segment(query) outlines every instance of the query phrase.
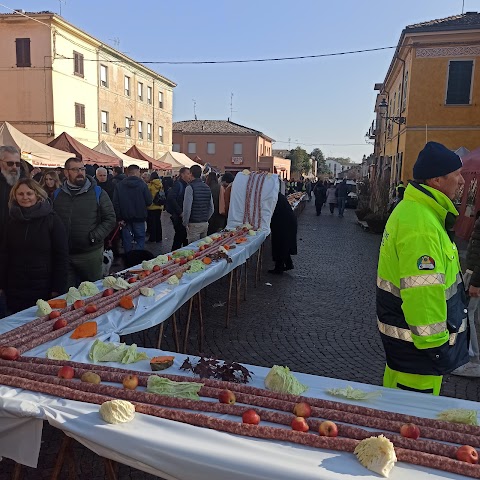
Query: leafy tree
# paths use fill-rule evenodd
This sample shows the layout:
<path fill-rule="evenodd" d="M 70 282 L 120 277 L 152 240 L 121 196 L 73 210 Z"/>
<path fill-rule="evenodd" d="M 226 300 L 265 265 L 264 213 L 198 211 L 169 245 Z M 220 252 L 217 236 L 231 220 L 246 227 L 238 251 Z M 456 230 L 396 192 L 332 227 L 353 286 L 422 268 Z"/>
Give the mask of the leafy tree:
<path fill-rule="evenodd" d="M 326 161 L 323 153 L 319 148 L 315 148 L 311 153 L 310 156 L 314 158 L 316 160 L 317 164 L 317 175 L 324 174 L 328 174 L 329 170 L 326 164 Z"/>
<path fill-rule="evenodd" d="M 309 171 L 310 157 L 306 150 L 305 150 L 299 146 L 291 150 L 289 154 L 286 158 L 291 159 L 291 173 L 302 173 L 305 171 L 305 167 L 307 166 L 307 172 Z M 308 161 L 308 167 L 307 165 Z"/>

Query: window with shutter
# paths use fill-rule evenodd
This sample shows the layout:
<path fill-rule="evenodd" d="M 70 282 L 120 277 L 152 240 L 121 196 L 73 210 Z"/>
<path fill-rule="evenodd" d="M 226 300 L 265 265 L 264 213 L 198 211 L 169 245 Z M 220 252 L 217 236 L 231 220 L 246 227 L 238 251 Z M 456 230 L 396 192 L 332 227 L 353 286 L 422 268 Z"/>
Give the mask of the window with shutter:
<path fill-rule="evenodd" d="M 152 103 L 152 87 L 148 86 L 147 89 L 147 103 L 150 104 Z"/>
<path fill-rule="evenodd" d="M 158 92 L 159 106 L 159 108 L 163 109 L 163 92 Z"/>
<path fill-rule="evenodd" d="M 106 87 L 108 87 L 108 67 L 104 65 L 100 65 L 100 74 L 101 86 Z"/>
<path fill-rule="evenodd" d="M 466 105 L 470 104 L 471 85 L 473 69 L 473 60 L 466 61 L 449 61 L 448 83 L 446 101 L 446 105 Z"/>
<path fill-rule="evenodd" d="M 142 121 L 138 121 L 138 137 L 139 139 L 143 139 L 143 123 Z"/>
<path fill-rule="evenodd" d="M 31 67 L 30 44 L 30 38 L 18 38 L 14 41 L 16 42 L 16 63 L 17 67 Z"/>
<path fill-rule="evenodd" d="M 104 111 L 101 111 L 101 126 L 102 132 L 107 133 L 108 131 L 108 112 Z"/>
<path fill-rule="evenodd" d="M 164 139 L 164 131 L 162 126 L 159 126 L 158 129 L 158 133 L 159 137 L 158 141 L 161 143 L 163 143 Z"/>
<path fill-rule="evenodd" d="M 151 123 L 147 123 L 147 140 L 151 141 L 152 139 L 152 125 Z"/>
<path fill-rule="evenodd" d="M 130 77 L 126 76 L 124 78 L 124 88 L 125 94 L 126 96 L 130 96 Z"/>
<path fill-rule="evenodd" d="M 74 51 L 74 74 L 81 77 L 84 77 L 84 57 L 83 55 L 79 53 Z"/>
<path fill-rule="evenodd" d="M 75 103 L 75 126 L 80 127 L 85 127 L 85 106 L 81 104 Z"/>

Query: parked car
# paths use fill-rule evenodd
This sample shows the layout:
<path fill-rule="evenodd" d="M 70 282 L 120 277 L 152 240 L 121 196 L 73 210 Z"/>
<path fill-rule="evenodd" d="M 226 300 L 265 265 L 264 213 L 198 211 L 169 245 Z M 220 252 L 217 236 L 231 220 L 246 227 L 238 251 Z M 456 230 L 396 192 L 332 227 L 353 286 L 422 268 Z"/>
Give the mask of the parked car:
<path fill-rule="evenodd" d="M 347 180 L 347 194 L 346 207 L 349 208 L 357 208 L 358 204 L 357 184 L 355 181 L 351 180 Z M 342 179 L 338 179 L 337 181 L 336 179 L 335 185 L 336 185 L 342 182 Z"/>

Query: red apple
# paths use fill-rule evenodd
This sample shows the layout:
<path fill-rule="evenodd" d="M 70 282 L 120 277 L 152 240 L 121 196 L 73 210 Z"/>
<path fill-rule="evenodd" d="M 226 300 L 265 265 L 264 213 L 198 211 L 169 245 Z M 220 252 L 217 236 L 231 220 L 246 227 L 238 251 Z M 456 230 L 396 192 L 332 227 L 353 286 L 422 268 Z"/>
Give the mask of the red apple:
<path fill-rule="evenodd" d="M 195 251 L 194 258 L 198 258 L 200 256 L 200 252 L 197 251 L 196 253 Z"/>
<path fill-rule="evenodd" d="M 85 313 L 89 314 L 97 311 L 97 306 L 94 304 L 88 304 L 85 309 Z"/>
<path fill-rule="evenodd" d="M 64 366 L 60 368 L 57 374 L 58 377 L 66 379 L 72 379 L 74 376 L 74 369 L 70 366 Z"/>
<path fill-rule="evenodd" d="M 203 245 L 199 247 L 199 251 L 204 251 L 206 247 Z"/>
<path fill-rule="evenodd" d="M 0 348 L 0 358 L 6 360 L 16 360 L 20 355 L 18 351 L 15 347 L 4 347 Z"/>
<path fill-rule="evenodd" d="M 185 258 L 181 258 L 180 263 L 180 265 L 185 265 L 187 263 L 187 259 Z"/>
<path fill-rule="evenodd" d="M 114 290 L 113 288 L 108 288 L 103 291 L 102 297 L 105 297 L 113 295 L 115 291 Z"/>
<path fill-rule="evenodd" d="M 157 272 L 161 270 L 161 267 L 158 265 L 154 265 L 152 269 L 153 272 Z"/>
<path fill-rule="evenodd" d="M 233 405 L 234 403 L 235 405 L 236 399 L 235 394 L 231 391 L 227 389 L 221 391 L 218 397 L 220 403 L 229 404 Z"/>
<path fill-rule="evenodd" d="M 297 416 L 292 420 L 291 425 L 292 429 L 296 431 L 305 432 L 309 431 L 309 427 L 304 417 L 301 417 Z"/>
<path fill-rule="evenodd" d="M 311 416 L 311 407 L 308 403 L 304 402 L 300 402 L 300 403 L 295 404 L 293 411 L 294 415 L 298 417 L 302 417 L 307 418 Z"/>
<path fill-rule="evenodd" d="M 330 421 L 325 421 L 320 424 L 319 429 L 320 436 L 335 437 L 338 435 L 338 428 L 336 424 L 334 422 Z"/>
<path fill-rule="evenodd" d="M 400 429 L 400 435 L 406 438 L 418 439 L 420 436 L 420 430 L 415 424 L 409 423 L 408 424 L 404 424 Z"/>
<path fill-rule="evenodd" d="M 234 237 L 235 236 L 235 232 L 231 232 L 230 235 L 230 237 Z"/>
<path fill-rule="evenodd" d="M 149 276 L 152 272 L 151 270 L 144 270 L 144 272 L 145 276 Z"/>
<path fill-rule="evenodd" d="M 464 445 L 460 447 L 459 447 L 456 452 L 456 456 L 457 460 L 462 461 L 467 463 L 476 464 L 478 463 L 479 457 L 477 450 L 473 447 L 468 445 Z"/>
<path fill-rule="evenodd" d="M 128 283 L 131 284 L 136 282 L 137 280 L 137 278 L 135 277 L 131 277 L 128 279 Z"/>
<path fill-rule="evenodd" d="M 174 262 L 175 264 L 179 264 L 181 260 L 181 258 L 175 258 Z"/>
<path fill-rule="evenodd" d="M 130 375 L 125 376 L 123 379 L 123 385 L 124 389 L 133 390 L 137 389 L 138 383 L 138 377 L 139 376 L 130 374 Z"/>
<path fill-rule="evenodd" d="M 61 318 L 59 318 L 53 325 L 53 330 L 57 330 L 63 328 L 67 326 L 67 322 L 65 319 Z"/>
<path fill-rule="evenodd" d="M 166 276 L 167 275 L 171 272 L 167 269 L 165 269 L 162 271 L 162 275 Z"/>
<path fill-rule="evenodd" d="M 54 319 L 60 317 L 61 313 L 59 310 L 53 310 L 49 315 L 49 319 Z"/>
<path fill-rule="evenodd" d="M 247 424 L 258 425 L 260 422 L 260 417 L 256 412 L 256 411 L 252 409 L 248 409 L 250 410 L 245 411 L 242 416 L 242 422 Z"/>
<path fill-rule="evenodd" d="M 82 300 L 76 300 L 73 305 L 73 308 L 76 310 L 81 308 L 85 306 L 85 302 Z"/>

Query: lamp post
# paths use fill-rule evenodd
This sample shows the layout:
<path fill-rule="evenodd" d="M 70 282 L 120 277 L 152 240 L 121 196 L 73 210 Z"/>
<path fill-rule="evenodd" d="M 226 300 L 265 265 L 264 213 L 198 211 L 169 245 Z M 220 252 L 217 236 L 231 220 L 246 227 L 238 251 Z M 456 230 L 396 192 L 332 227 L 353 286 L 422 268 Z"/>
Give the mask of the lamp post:
<path fill-rule="evenodd" d="M 132 114 L 129 119 L 129 127 L 117 127 L 116 123 L 114 121 L 113 128 L 116 136 L 119 133 L 121 133 L 127 130 L 127 129 L 130 130 L 134 127 L 135 121 L 136 120 L 132 117 L 134 116 Z"/>

